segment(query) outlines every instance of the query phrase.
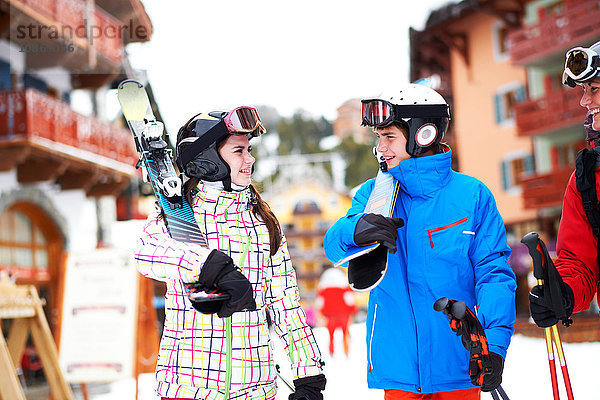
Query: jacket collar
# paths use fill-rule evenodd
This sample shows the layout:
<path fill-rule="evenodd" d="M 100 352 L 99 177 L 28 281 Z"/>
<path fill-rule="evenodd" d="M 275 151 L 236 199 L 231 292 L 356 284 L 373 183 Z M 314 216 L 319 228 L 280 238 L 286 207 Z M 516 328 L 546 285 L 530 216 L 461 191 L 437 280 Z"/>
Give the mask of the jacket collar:
<path fill-rule="evenodd" d="M 449 148 L 446 152 L 433 155 L 415 158 L 410 158 L 399 163 L 399 165 L 387 171 L 400 183 L 402 191 L 403 191 L 411 196 L 424 197 L 432 194 L 445 186 L 449 181 L 451 177 L 450 173 L 451 169 L 451 151 Z"/>
<path fill-rule="evenodd" d="M 193 206 L 198 206 L 199 208 L 217 216 L 233 212 L 240 212 L 248 210 L 252 196 L 249 188 L 239 191 L 229 191 L 200 182 L 197 187 L 198 192 L 193 196 Z"/>

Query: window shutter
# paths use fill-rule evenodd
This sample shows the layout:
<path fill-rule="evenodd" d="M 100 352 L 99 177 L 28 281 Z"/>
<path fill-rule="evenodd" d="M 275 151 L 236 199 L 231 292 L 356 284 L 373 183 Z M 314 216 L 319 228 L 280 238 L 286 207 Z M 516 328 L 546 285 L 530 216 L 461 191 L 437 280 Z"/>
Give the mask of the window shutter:
<path fill-rule="evenodd" d="M 521 86 L 517 89 L 516 94 L 516 101 L 519 103 L 524 102 L 526 98 L 525 87 L 523 86 Z"/>
<path fill-rule="evenodd" d="M 10 89 L 12 85 L 11 86 L 10 64 L 2 60 L 0 60 L 0 89 Z"/>
<path fill-rule="evenodd" d="M 508 190 L 512 185 L 511 179 L 510 168 L 511 170 L 510 162 L 504 161 L 501 163 L 502 175 L 502 186 L 504 190 Z"/>
<path fill-rule="evenodd" d="M 529 155 L 525 157 L 524 158 L 524 171 L 522 171 L 526 174 L 531 174 L 535 172 L 534 156 L 533 155 Z"/>
<path fill-rule="evenodd" d="M 500 95 L 495 95 L 494 98 L 495 111 L 496 121 L 498 123 L 502 122 L 503 119 L 502 114 L 502 109 L 501 104 L 502 100 Z"/>

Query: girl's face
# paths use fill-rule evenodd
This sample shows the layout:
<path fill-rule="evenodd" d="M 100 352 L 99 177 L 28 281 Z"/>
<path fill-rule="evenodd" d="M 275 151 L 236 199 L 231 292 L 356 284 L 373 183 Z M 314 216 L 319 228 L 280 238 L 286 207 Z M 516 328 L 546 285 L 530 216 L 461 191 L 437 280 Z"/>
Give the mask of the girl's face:
<path fill-rule="evenodd" d="M 221 145 L 218 150 L 219 154 L 229 166 L 231 171 L 230 175 L 232 184 L 244 187 L 250 186 L 251 178 L 252 167 L 256 159 L 251 154 L 252 147 L 250 146 L 248 138 L 244 135 L 230 135 Z"/>
<path fill-rule="evenodd" d="M 580 101 L 580 105 L 588 110 L 592 114 L 593 118 L 592 128 L 597 131 L 600 131 L 600 78 L 597 78 L 592 81 L 583 84 L 583 94 Z"/>

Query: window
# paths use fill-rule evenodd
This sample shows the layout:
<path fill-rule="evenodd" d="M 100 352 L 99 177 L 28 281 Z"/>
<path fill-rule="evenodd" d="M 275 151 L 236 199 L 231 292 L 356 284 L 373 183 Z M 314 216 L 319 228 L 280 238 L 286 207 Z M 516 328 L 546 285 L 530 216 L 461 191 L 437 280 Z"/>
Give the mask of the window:
<path fill-rule="evenodd" d="M 303 245 L 303 249 L 305 250 L 309 250 L 313 248 L 313 240 L 310 238 L 303 238 L 302 241 Z"/>
<path fill-rule="evenodd" d="M 314 230 L 314 227 L 313 220 L 307 219 L 305 219 L 301 221 L 300 225 L 300 229 L 303 231 L 310 231 Z"/>
<path fill-rule="evenodd" d="M 492 40 L 493 46 L 494 60 L 498 63 L 508 61 L 510 57 L 509 48 L 508 35 L 510 31 L 508 27 L 504 25 L 501 21 L 497 21 L 492 28 Z"/>
<path fill-rule="evenodd" d="M 534 162 L 533 155 L 525 155 L 523 156 L 511 157 L 504 160 L 501 167 L 502 169 L 503 189 L 508 190 L 516 188 L 519 186 L 520 180 L 525 174 L 529 174 L 534 172 Z"/>
<path fill-rule="evenodd" d="M 17 274 L 18 278 L 24 280 L 50 280 L 49 266 L 49 244 L 38 226 L 27 216 L 19 211 L 7 210 L 0 217 L 0 269 L 8 268 Z"/>
<path fill-rule="evenodd" d="M 555 169 L 573 168 L 575 166 L 575 162 L 578 151 L 585 147 L 585 143 L 582 141 L 578 141 L 576 142 L 566 143 L 559 145 L 554 146 L 551 150 L 551 158 L 552 168 Z"/>
<path fill-rule="evenodd" d="M 496 122 L 501 124 L 510 123 L 514 123 L 515 111 L 515 105 L 525 100 L 525 88 L 520 84 L 509 84 L 500 89 L 494 97 L 495 106 Z"/>
<path fill-rule="evenodd" d="M 306 262 L 304 265 L 304 272 L 310 274 L 316 272 L 316 266 L 315 262 L 309 261 L 311 262 Z"/>
<path fill-rule="evenodd" d="M 9 89 L 12 87 L 11 76 L 11 71 L 10 64 L 4 60 L 0 60 L 0 89 Z"/>

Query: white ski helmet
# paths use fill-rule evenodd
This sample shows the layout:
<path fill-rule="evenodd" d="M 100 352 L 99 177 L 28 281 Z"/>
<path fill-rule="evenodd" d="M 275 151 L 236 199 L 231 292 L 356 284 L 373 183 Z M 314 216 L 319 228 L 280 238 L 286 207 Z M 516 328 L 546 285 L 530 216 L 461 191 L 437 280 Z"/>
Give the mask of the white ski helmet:
<path fill-rule="evenodd" d="M 576 47 L 570 50 L 566 53 L 566 57 L 562 80 L 564 85 L 574 87 L 593 80 L 600 76 L 600 41 L 595 43 L 588 48 L 580 47 Z"/>
<path fill-rule="evenodd" d="M 440 142 L 444 136 L 449 124 L 450 116 L 449 106 L 441 95 L 434 90 L 426 86 L 417 84 L 409 84 L 392 93 L 385 93 L 377 98 L 362 100 L 362 126 L 385 127 L 395 122 L 405 127 L 407 132 L 407 138 L 406 150 L 409 155 L 416 157 L 428 151 Z"/>

